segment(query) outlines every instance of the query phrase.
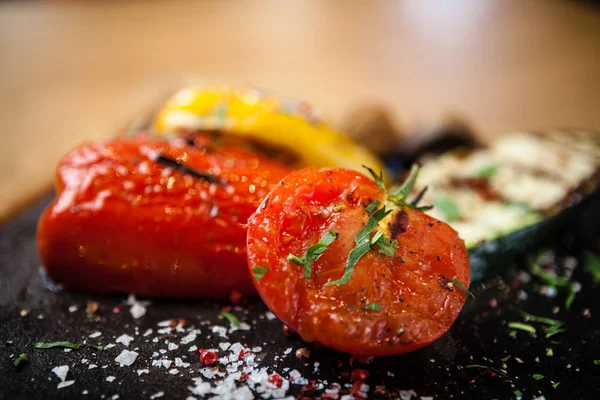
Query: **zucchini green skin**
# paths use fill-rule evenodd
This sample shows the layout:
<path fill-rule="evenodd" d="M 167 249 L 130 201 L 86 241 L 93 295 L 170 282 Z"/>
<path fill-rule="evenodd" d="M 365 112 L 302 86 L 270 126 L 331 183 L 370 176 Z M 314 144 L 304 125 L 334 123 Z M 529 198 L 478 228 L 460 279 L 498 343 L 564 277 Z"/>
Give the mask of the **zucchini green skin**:
<path fill-rule="evenodd" d="M 577 215 L 591 203 L 597 203 L 600 198 L 600 190 L 596 190 L 592 193 L 585 195 L 576 204 L 572 204 L 568 207 L 549 216 L 538 222 L 519 229 L 507 235 L 477 245 L 468 249 L 469 253 L 471 273 L 471 283 L 477 283 L 502 274 L 517 258 L 538 247 L 551 237 L 566 231 L 570 221 L 576 220 Z"/>

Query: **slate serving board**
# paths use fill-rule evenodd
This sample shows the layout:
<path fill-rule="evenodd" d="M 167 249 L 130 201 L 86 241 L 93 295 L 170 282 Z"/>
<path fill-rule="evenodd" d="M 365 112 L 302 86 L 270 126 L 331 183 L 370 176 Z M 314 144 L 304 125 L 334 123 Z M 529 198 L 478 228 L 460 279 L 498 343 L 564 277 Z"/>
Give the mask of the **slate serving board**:
<path fill-rule="evenodd" d="M 202 331 L 193 343 L 200 348 L 216 348 L 224 339 L 211 332 L 211 325 L 229 326 L 218 316 L 222 307 L 231 306 L 231 302 L 153 300 L 143 317 L 135 320 L 124 303 L 126 296 L 103 296 L 53 291 L 43 282 L 35 241 L 37 220 L 49 197 L 0 229 L 0 399 L 99 398 L 146 399 L 163 392 L 162 398 L 184 399 L 192 394 L 189 389 L 200 368 L 198 352 L 189 352 L 185 346 L 167 352 L 168 358 L 183 357 L 191 365 L 174 376 L 165 368 L 151 366 L 152 353 L 167 347 L 162 339 L 157 343 L 153 342 L 159 321 L 184 318 L 188 327 L 197 325 Z M 360 365 L 357 360 L 353 365 L 368 371 L 369 398 L 458 398 L 503 399 L 514 398 L 519 391 L 525 400 L 542 396 L 546 398 L 592 399 L 600 397 L 600 365 L 594 363 L 600 356 L 600 289 L 581 265 L 575 269 L 574 278 L 583 284 L 569 312 L 563 309 L 564 297 L 548 298 L 533 290 L 534 281 L 517 288 L 511 288 L 510 278 L 491 280 L 472 289 L 478 298 L 468 301 L 457 321 L 447 334 L 431 346 L 407 355 L 375 359 L 370 365 Z M 259 299 L 250 299 L 250 310 L 246 316 L 247 306 L 231 311 L 251 326 L 251 330 L 231 332 L 227 341 L 262 347 L 256 353 L 262 366 L 285 377 L 296 368 L 305 379 L 328 383 L 320 391 L 308 391 L 300 384 L 290 384 L 289 395 L 319 397 L 332 382 L 341 384 L 340 396 L 350 391 L 344 386 L 351 384 L 350 356 L 303 343 L 298 337 L 283 335 L 281 322 L 265 318 L 265 308 Z M 102 352 L 86 347 L 66 352 L 62 349 L 34 350 L 34 342 L 64 340 L 82 343 L 113 343 L 123 332 L 135 337 L 129 349 L 136 348 L 139 356 L 131 367 L 120 367 L 115 358 L 125 348 L 121 343 Z M 510 337 L 506 321 L 523 321 L 518 310 L 562 320 L 566 323 L 564 333 L 546 339 L 539 324 L 537 337 L 520 331 L 515 338 Z M 50 371 L 61 364 L 70 366 L 67 380 L 76 380 L 71 386 L 57 390 L 58 378 Z M 85 307 L 90 300 L 99 302 L 99 308 L 92 319 L 86 316 Z M 14 356 L 25 352 L 30 360 L 18 367 L 13 366 Z M 297 359 L 294 354 L 302 346 L 312 352 L 308 360 Z M 88 336 L 97 330 L 103 334 L 93 340 Z M 141 335 L 149 328 L 155 332 L 147 338 Z M 137 370 L 148 368 L 149 372 L 138 377 Z M 555 315 L 550 311 L 555 305 L 561 308 Z M 175 344 L 182 337 L 170 336 Z M 488 367 L 507 371 L 499 374 Z M 28 310 L 28 316 L 21 316 L 21 310 Z M 109 376 L 116 377 L 111 383 L 105 379 Z M 544 375 L 538 381 L 533 374 Z M 546 356 L 550 347 L 554 355 Z M 577 254 L 577 247 L 568 250 Z M 280 357 L 291 349 L 286 358 Z M 89 369 L 91 363 L 99 367 Z"/>

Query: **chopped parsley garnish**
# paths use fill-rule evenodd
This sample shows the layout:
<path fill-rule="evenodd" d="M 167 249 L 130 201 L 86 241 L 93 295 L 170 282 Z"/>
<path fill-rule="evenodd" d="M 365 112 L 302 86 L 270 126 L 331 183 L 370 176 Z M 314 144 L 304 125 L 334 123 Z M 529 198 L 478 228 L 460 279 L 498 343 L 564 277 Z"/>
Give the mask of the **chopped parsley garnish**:
<path fill-rule="evenodd" d="M 585 265 L 585 270 L 591 274 L 595 282 L 600 283 L 600 257 L 596 254 L 589 252 L 584 252 L 583 258 Z"/>
<path fill-rule="evenodd" d="M 22 353 L 18 355 L 13 362 L 14 367 L 19 367 L 21 364 L 29 361 L 27 355 L 24 353 Z"/>
<path fill-rule="evenodd" d="M 396 192 L 388 196 L 388 200 L 392 201 L 397 205 L 407 205 L 407 199 L 412 191 L 417 179 L 420 168 L 417 164 L 413 164 L 407 178 Z"/>
<path fill-rule="evenodd" d="M 471 364 L 464 367 L 467 368 L 474 368 L 481 369 L 490 370 L 499 374 L 503 376 L 507 377 L 507 376 L 506 372 L 503 371 L 493 367 L 475 364 Z"/>
<path fill-rule="evenodd" d="M 540 265 L 538 261 L 532 263 L 530 270 L 531 274 L 535 276 L 541 280 L 544 284 L 548 286 L 553 287 L 559 291 L 567 292 L 567 296 L 565 300 L 565 308 L 568 310 L 572 304 L 576 296 L 576 292 L 575 283 L 570 281 L 567 279 L 556 275 L 543 269 Z"/>
<path fill-rule="evenodd" d="M 237 317 L 230 313 L 225 311 L 221 311 L 220 315 L 227 319 L 233 327 L 234 326 L 240 329 L 240 323 Z"/>
<path fill-rule="evenodd" d="M 356 245 L 350 250 L 346 264 L 344 275 L 339 279 L 328 283 L 327 286 L 338 285 L 342 285 L 348 283 L 353 273 L 354 268 L 359 259 L 367 253 L 371 248 L 371 240 L 370 235 L 380 221 L 392 212 L 394 210 L 387 210 L 384 204 L 383 206 L 372 213 L 368 220 L 366 225 L 358 232 L 354 240 Z M 379 242 L 382 236 L 376 241 Z"/>
<path fill-rule="evenodd" d="M 527 313 L 523 311 L 519 311 L 523 317 L 524 321 L 528 322 L 529 321 L 536 322 L 551 326 L 561 326 L 564 324 L 562 321 L 550 318 L 537 316 Z"/>
<path fill-rule="evenodd" d="M 257 281 L 260 281 L 264 276 L 268 270 L 268 268 L 267 267 L 259 266 L 254 266 L 252 269 L 254 276 Z"/>
<path fill-rule="evenodd" d="M 101 350 L 105 350 L 105 347 L 101 345 L 86 344 L 86 346 L 87 346 L 96 350 L 103 351 Z"/>
<path fill-rule="evenodd" d="M 452 222 L 458 220 L 460 217 L 460 210 L 456 201 L 447 195 L 443 195 L 436 197 L 433 201 L 434 206 L 443 214 L 447 222 Z"/>
<path fill-rule="evenodd" d="M 600 359 L 596 360 L 595 360 L 592 362 L 596 365 L 600 365 Z"/>
<path fill-rule="evenodd" d="M 72 342 L 66 341 L 58 341 L 54 342 L 39 342 L 35 343 L 34 347 L 37 349 L 46 349 L 58 347 L 75 349 L 79 349 L 80 345 Z"/>
<path fill-rule="evenodd" d="M 367 169 L 371 176 L 375 182 L 381 189 L 385 191 L 386 189 L 383 179 L 382 171 L 380 171 L 379 175 L 371 168 L 365 165 L 361 165 L 363 166 L 363 168 Z"/>
<path fill-rule="evenodd" d="M 287 260 L 296 264 L 304 266 L 304 278 L 310 278 L 312 274 L 312 262 L 317 260 L 320 257 L 330 244 L 334 242 L 339 236 L 331 227 L 328 232 L 321 238 L 319 242 L 309 247 L 308 248 L 305 254 L 299 257 L 291 254 L 288 255 Z"/>
<path fill-rule="evenodd" d="M 396 249 L 398 244 L 398 240 L 394 240 L 392 241 L 380 231 L 377 231 L 370 242 L 377 245 L 377 252 L 386 256 L 390 257 L 394 257 Z"/>
<path fill-rule="evenodd" d="M 381 307 L 379 303 L 370 303 L 364 307 L 365 310 L 369 310 L 379 312 L 381 309 Z"/>
<path fill-rule="evenodd" d="M 513 393 L 514 393 L 516 397 L 522 397 L 522 392 L 519 390 L 514 390 Z"/>
<path fill-rule="evenodd" d="M 490 164 L 488 165 L 483 167 L 476 171 L 473 176 L 477 178 L 481 178 L 486 179 L 496 175 L 497 174 L 499 169 L 499 165 L 497 164 Z"/>
<path fill-rule="evenodd" d="M 455 279 L 451 279 L 450 281 L 464 293 L 469 297 L 473 299 L 475 299 L 475 298 L 474 294 L 464 287 L 459 281 Z"/>
<path fill-rule="evenodd" d="M 506 362 L 507 361 L 511 358 L 511 355 L 508 355 L 502 358 L 501 359 L 502 362 Z"/>
<path fill-rule="evenodd" d="M 534 374 L 533 373 L 532 378 L 536 380 L 540 380 L 544 379 L 544 375 L 538 374 Z"/>
<path fill-rule="evenodd" d="M 536 332 L 536 328 L 531 325 L 519 322 L 509 322 L 507 326 L 511 329 L 519 330 L 533 334 L 537 333 Z"/>
<path fill-rule="evenodd" d="M 560 382 L 553 382 L 552 385 L 552 386 L 555 390 L 560 384 Z"/>
<path fill-rule="evenodd" d="M 553 325 L 545 329 L 545 336 L 547 339 L 557 334 L 564 332 L 564 328 L 563 330 L 560 325 Z"/>

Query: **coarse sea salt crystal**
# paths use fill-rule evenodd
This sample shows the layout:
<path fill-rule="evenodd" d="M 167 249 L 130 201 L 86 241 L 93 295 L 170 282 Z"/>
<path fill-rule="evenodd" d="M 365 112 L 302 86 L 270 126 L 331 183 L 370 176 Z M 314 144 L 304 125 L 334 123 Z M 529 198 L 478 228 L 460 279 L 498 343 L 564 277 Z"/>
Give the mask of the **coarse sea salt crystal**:
<path fill-rule="evenodd" d="M 129 345 L 134 339 L 133 337 L 126 334 L 121 334 L 115 341 L 116 343 L 120 343 L 127 347 L 129 346 Z"/>
<path fill-rule="evenodd" d="M 102 333 L 98 331 L 94 332 L 87 337 L 94 338 L 98 337 L 102 335 Z"/>
<path fill-rule="evenodd" d="M 139 354 L 135 351 L 123 350 L 115 359 L 115 361 L 123 366 L 129 366 L 133 364 L 137 358 Z"/>
<path fill-rule="evenodd" d="M 189 352 L 193 352 L 198 350 L 198 347 L 195 345 L 191 345 L 193 346 L 190 346 L 188 350 Z"/>
<path fill-rule="evenodd" d="M 138 376 L 141 376 L 143 374 L 148 374 L 149 372 L 149 370 L 147 369 L 141 369 L 136 371 Z"/>
<path fill-rule="evenodd" d="M 88 369 L 93 369 L 99 367 L 95 364 L 90 364 L 88 367 Z"/>
<path fill-rule="evenodd" d="M 225 327 L 216 325 L 212 327 L 212 332 L 218 334 L 220 337 L 227 338 L 227 330 Z"/>
<path fill-rule="evenodd" d="M 178 374 L 179 372 L 179 370 L 177 369 L 170 369 L 168 372 L 169 374 L 174 375 Z"/>
<path fill-rule="evenodd" d="M 68 365 L 64 365 L 62 366 L 54 367 L 52 370 L 52 372 L 62 381 L 60 382 L 64 382 L 68 373 L 69 369 L 69 367 Z"/>
<path fill-rule="evenodd" d="M 167 327 L 171 325 L 171 320 L 164 320 L 159 322 L 158 321 L 157 326 L 163 327 Z"/>
<path fill-rule="evenodd" d="M 176 357 L 175 360 L 175 366 L 178 367 L 188 368 L 190 365 L 190 363 L 184 362 L 183 361 L 180 357 Z"/>
<path fill-rule="evenodd" d="M 303 385 L 308 384 L 308 380 L 301 375 L 300 372 L 294 369 L 295 370 L 290 371 L 289 376 L 292 380 L 292 383 L 300 385 Z"/>
<path fill-rule="evenodd" d="M 210 393 L 212 389 L 211 385 L 207 382 L 203 382 L 202 378 L 193 378 L 194 384 L 193 388 L 192 386 L 188 387 L 188 391 L 189 390 L 194 394 L 200 396 L 204 396 L 209 393 Z"/>
<path fill-rule="evenodd" d="M 68 311 L 71 313 L 76 312 L 78 310 L 78 306 L 74 305 L 70 305 L 72 306 L 69 306 Z"/>
<path fill-rule="evenodd" d="M 231 344 L 228 342 L 223 342 L 219 343 L 219 346 L 222 351 L 226 351 L 230 346 Z"/>
<path fill-rule="evenodd" d="M 292 349 L 291 347 L 287 349 L 284 351 L 284 355 L 285 353 L 286 355 L 291 353 Z"/>
<path fill-rule="evenodd" d="M 115 347 L 116 345 L 112 343 L 110 343 L 106 345 L 105 348 L 105 349 L 109 349 Z"/>
<path fill-rule="evenodd" d="M 195 340 L 196 340 L 197 335 L 195 331 L 193 331 L 186 335 L 187 336 L 182 337 L 180 343 L 183 344 L 187 344 L 192 342 Z"/>
<path fill-rule="evenodd" d="M 149 301 L 138 301 L 134 295 L 129 295 L 127 300 L 127 304 L 132 307 L 130 307 L 130 313 L 134 319 L 138 319 L 144 316 L 147 311 L 146 307 L 151 304 Z"/>
<path fill-rule="evenodd" d="M 274 320 L 276 317 L 272 312 L 268 311 L 265 314 L 266 319 L 270 321 L 270 320 Z"/>
<path fill-rule="evenodd" d="M 151 329 L 147 329 L 143 334 L 142 336 L 146 337 L 150 335 L 151 333 L 152 335 L 153 330 Z"/>
<path fill-rule="evenodd" d="M 160 360 L 152 360 L 152 366 L 161 366 L 165 368 L 170 368 L 171 364 L 172 366 L 172 361 L 167 359 L 164 359 Z"/>
<path fill-rule="evenodd" d="M 176 344 L 171 342 L 168 345 L 168 350 L 171 351 L 178 349 L 180 347 Z"/>
<path fill-rule="evenodd" d="M 399 393 L 401 400 L 409 400 L 413 397 L 417 397 L 417 393 L 413 390 L 401 390 L 397 393 Z"/>
<path fill-rule="evenodd" d="M 117 378 L 114 376 L 108 376 L 107 378 L 106 376 L 106 381 L 111 382 L 112 382 Z"/>
<path fill-rule="evenodd" d="M 61 382 L 57 385 L 57 389 L 61 389 L 72 385 L 75 383 L 75 380 L 68 380 L 70 381 L 65 381 Z"/>
<path fill-rule="evenodd" d="M 165 393 L 161 391 L 162 392 L 158 392 L 150 396 L 150 399 L 154 399 L 158 398 L 163 397 Z"/>

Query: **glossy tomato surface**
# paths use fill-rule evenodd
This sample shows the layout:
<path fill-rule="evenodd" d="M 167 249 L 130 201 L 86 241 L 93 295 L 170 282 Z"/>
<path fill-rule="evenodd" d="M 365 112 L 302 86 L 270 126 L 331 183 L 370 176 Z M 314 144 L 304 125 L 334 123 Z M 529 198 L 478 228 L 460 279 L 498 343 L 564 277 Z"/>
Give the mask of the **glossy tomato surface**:
<path fill-rule="evenodd" d="M 268 160 L 239 146 L 224 143 L 210 135 L 198 135 L 193 142 L 184 139 L 164 140 L 145 137 L 123 138 L 84 145 L 67 154 L 58 166 L 56 184 L 57 194 L 55 199 L 42 215 L 38 227 L 38 245 L 40 257 L 48 275 L 67 289 L 104 292 L 125 292 L 148 296 L 185 297 L 225 297 L 235 290 L 248 294 L 255 293 L 246 265 L 246 221 L 275 184 L 290 171 L 288 167 Z M 194 171 L 214 174 L 215 183 L 195 175 Z M 179 162 L 182 168 L 172 162 Z"/>
<path fill-rule="evenodd" d="M 451 280 L 455 279 L 465 287 L 469 285 L 470 277 L 468 255 L 464 243 L 450 226 L 406 205 L 398 207 L 378 224 L 378 229 L 391 240 L 399 240 L 393 256 L 380 254 L 375 246 L 359 259 L 347 284 L 327 285 L 343 276 L 350 251 L 356 245 L 355 238 L 372 214 L 365 209 L 375 200 L 385 202 L 386 194 L 375 182 L 359 173 L 343 169 L 304 169 L 290 174 L 269 194 L 248 223 L 248 262 L 257 290 L 267 305 L 283 322 L 309 342 L 315 341 L 337 350 L 360 356 L 392 355 L 413 351 L 430 343 L 446 332 L 457 317 L 467 297 Z M 301 256 L 332 228 L 338 236 L 312 265 L 310 277 L 304 278 L 303 267 L 287 260 L 289 254 Z"/>

